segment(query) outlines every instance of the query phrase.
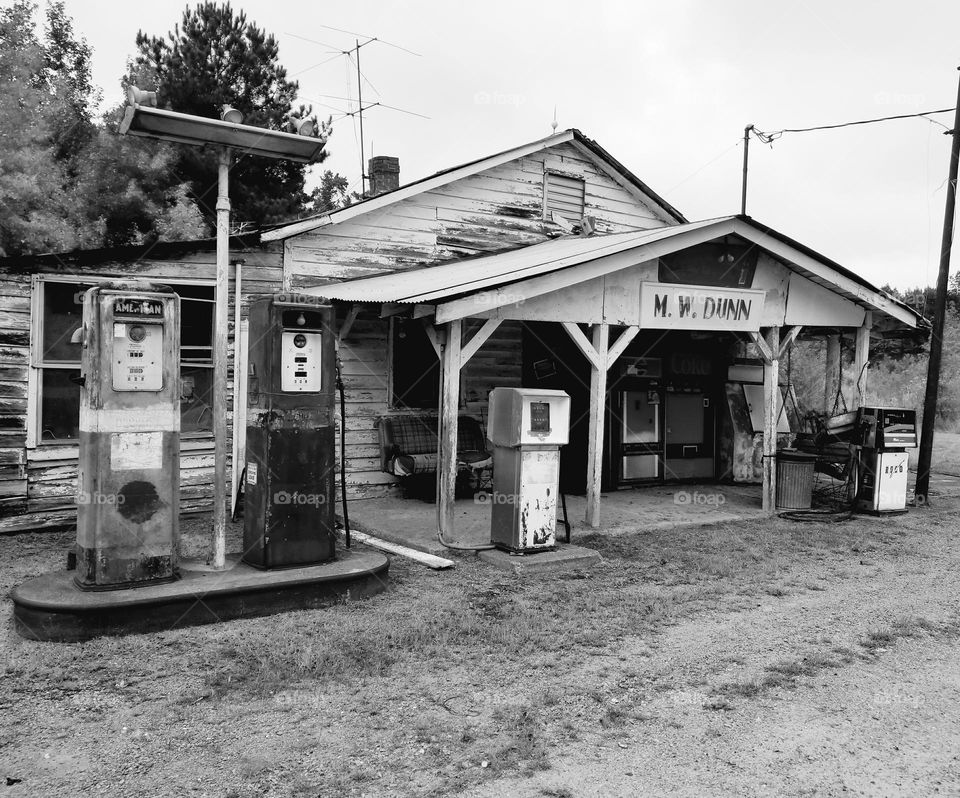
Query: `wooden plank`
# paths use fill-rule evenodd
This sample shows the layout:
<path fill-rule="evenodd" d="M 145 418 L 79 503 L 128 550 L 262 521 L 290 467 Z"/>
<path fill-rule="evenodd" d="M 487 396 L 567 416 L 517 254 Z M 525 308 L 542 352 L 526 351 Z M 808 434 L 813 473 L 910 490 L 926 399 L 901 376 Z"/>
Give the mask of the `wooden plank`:
<path fill-rule="evenodd" d="M 633 340 L 640 330 L 639 326 L 633 325 L 627 327 L 620 335 L 615 343 L 609 349 L 607 356 L 607 370 L 611 367 L 625 350 L 629 343 Z"/>
<path fill-rule="evenodd" d="M 841 359 L 840 336 L 835 334 L 826 336 L 825 376 L 824 385 L 824 411 L 829 414 L 833 414 L 837 398 L 838 388 L 840 384 L 841 370 Z"/>
<path fill-rule="evenodd" d="M 338 343 L 342 343 L 348 336 L 356 321 L 361 309 L 361 305 L 351 305 L 344 320 L 341 324 L 338 334 Z"/>
<path fill-rule="evenodd" d="M 351 529 L 351 535 L 354 540 L 376 549 L 408 558 L 425 565 L 432 569 L 437 570 L 449 569 L 455 567 L 455 562 L 451 560 L 427 553 L 415 550 L 408 547 L 386 541 L 369 534 Z"/>
<path fill-rule="evenodd" d="M 441 339 L 442 334 L 436 328 L 428 319 L 422 319 L 423 328 L 426 333 L 429 340 L 436 353 L 438 358 L 442 358 L 441 350 L 443 345 Z M 458 325 L 458 331 L 460 328 Z"/>
<path fill-rule="evenodd" d="M 592 348 L 596 356 L 596 362 L 592 361 L 589 408 L 587 473 L 587 489 L 585 521 L 592 529 L 600 526 L 600 495 L 603 454 L 604 415 L 606 400 L 606 381 L 608 362 L 609 325 L 605 323 L 593 325 Z"/>
<path fill-rule="evenodd" d="M 27 494 L 27 479 L 8 479 L 0 478 L 0 497 L 25 497 Z"/>
<path fill-rule="evenodd" d="M 562 326 L 587 358 L 594 369 L 600 369 L 603 365 L 599 353 L 583 333 L 578 324 L 571 322 L 562 322 Z"/>
<path fill-rule="evenodd" d="M 803 330 L 803 325 L 796 325 L 789 328 L 787 332 L 781 341 L 778 353 L 778 359 L 783 359 L 799 334 Z"/>
<path fill-rule="evenodd" d="M 20 514 L 12 517 L 0 518 L 0 534 L 76 525 L 76 509 L 72 508 L 53 513 L 49 512 L 39 512 Z"/>
<path fill-rule="evenodd" d="M 764 422 L 763 445 L 762 496 L 762 509 L 771 514 L 776 514 L 776 466 L 779 384 L 779 358 L 773 357 L 764 367 Z M 778 353 L 780 346 L 780 327 L 774 326 L 768 329 L 765 342 L 768 350 L 773 353 Z"/>
<path fill-rule="evenodd" d="M 748 335 L 753 343 L 757 346 L 765 363 L 769 363 L 774 357 L 774 353 L 769 347 L 760 332 L 749 332 Z"/>
<path fill-rule="evenodd" d="M 456 459 L 458 426 L 462 325 L 460 319 L 446 325 L 446 340 L 441 355 L 441 416 L 438 458 L 438 494 L 440 534 L 450 540 L 454 531 L 455 509 L 454 503 L 457 463 Z"/>
<path fill-rule="evenodd" d="M 873 312 L 867 312 L 862 326 L 856 329 L 854 370 L 855 392 L 851 409 L 857 408 L 867 403 L 870 334 L 872 326 Z"/>
<path fill-rule="evenodd" d="M 477 352 L 496 330 L 501 323 L 499 319 L 487 319 L 472 337 L 468 343 L 462 349 L 460 365 L 461 369 Z"/>

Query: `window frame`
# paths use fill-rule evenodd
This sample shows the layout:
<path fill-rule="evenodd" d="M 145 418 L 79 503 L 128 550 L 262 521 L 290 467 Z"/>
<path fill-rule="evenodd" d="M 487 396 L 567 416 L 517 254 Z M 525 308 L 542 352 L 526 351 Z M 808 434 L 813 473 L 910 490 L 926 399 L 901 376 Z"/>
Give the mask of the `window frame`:
<path fill-rule="evenodd" d="M 46 284 L 53 283 L 83 285 L 90 286 L 122 280 L 121 276 L 97 274 L 75 274 L 35 274 L 31 276 L 31 304 L 27 410 L 26 449 L 33 449 L 57 446 L 76 446 L 79 438 L 67 438 L 48 440 L 42 438 L 42 387 L 44 369 L 80 371 L 81 365 L 79 361 L 45 361 L 43 356 L 44 344 L 44 305 Z M 216 289 L 216 279 L 190 278 L 180 278 L 168 279 L 158 276 L 155 281 L 164 285 L 169 285 L 176 290 L 176 286 L 195 286 Z M 213 369 L 213 337 L 215 331 L 211 333 L 211 354 L 209 363 L 192 360 L 183 361 L 178 351 L 178 377 L 185 364 L 190 368 Z M 181 438 L 203 440 L 213 440 L 213 432 L 198 431 L 181 433 Z"/>
<path fill-rule="evenodd" d="M 434 355 L 437 368 L 437 385 L 435 404 L 428 406 L 414 406 L 406 404 L 399 404 L 396 400 L 395 380 L 396 376 L 394 363 L 397 352 L 396 336 L 398 323 L 401 319 L 395 315 L 389 318 L 388 335 L 387 358 L 387 406 L 391 411 L 432 414 L 440 412 L 440 391 L 442 387 L 442 365 L 436 351 L 431 342 L 431 350 Z M 430 334 L 421 321 L 421 326 L 424 326 L 424 334 L 429 340 Z M 407 317 L 401 320 L 410 323 L 414 322 L 413 318 Z"/>

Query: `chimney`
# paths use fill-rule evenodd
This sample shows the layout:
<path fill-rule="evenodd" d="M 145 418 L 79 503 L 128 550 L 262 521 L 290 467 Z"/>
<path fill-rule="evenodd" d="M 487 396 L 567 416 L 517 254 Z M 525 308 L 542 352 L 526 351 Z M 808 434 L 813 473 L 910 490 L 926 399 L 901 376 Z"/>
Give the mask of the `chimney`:
<path fill-rule="evenodd" d="M 399 188 L 399 159 L 391 156 L 376 156 L 369 159 L 368 168 L 369 189 L 367 196 L 374 197 L 389 191 Z"/>

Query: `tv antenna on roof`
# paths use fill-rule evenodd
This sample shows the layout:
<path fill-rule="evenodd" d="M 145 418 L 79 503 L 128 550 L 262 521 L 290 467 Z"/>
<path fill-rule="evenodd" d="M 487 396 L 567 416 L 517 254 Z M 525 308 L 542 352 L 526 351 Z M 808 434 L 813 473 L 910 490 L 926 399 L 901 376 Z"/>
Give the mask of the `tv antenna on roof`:
<path fill-rule="evenodd" d="M 343 116 L 356 116 L 359 122 L 360 169 L 361 179 L 361 197 L 366 195 L 366 183 L 368 178 L 364 156 L 363 112 L 378 106 L 427 119 L 431 117 L 380 102 L 372 102 L 364 107 L 362 93 L 362 81 L 366 80 L 369 85 L 376 90 L 360 69 L 360 48 L 376 42 L 398 49 L 420 58 L 420 54 L 401 46 L 374 36 L 370 36 L 330 26 L 320 25 L 318 27 L 354 36 L 356 41 L 354 47 L 348 50 L 342 50 L 333 58 L 345 56 L 355 64 L 357 76 L 357 111 L 343 111 Z M 330 46 L 323 42 L 319 42 L 293 33 L 287 34 L 319 45 Z M 351 97 L 342 98 L 329 95 L 319 95 L 352 102 Z M 367 40 L 360 42 L 360 37 Z"/>

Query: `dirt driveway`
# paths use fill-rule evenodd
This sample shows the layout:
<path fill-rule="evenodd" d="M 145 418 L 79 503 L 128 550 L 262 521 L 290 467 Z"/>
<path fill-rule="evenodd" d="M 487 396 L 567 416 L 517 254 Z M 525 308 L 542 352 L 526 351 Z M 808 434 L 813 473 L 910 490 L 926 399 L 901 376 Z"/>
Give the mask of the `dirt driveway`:
<path fill-rule="evenodd" d="M 506 575 L 465 556 L 454 571 L 437 573 L 394 559 L 389 592 L 368 601 L 270 618 L 69 645 L 27 643 L 14 634 L 6 600 L 0 673 L 0 796 L 104 795 L 109 796 L 524 796 L 960 794 L 960 590 L 959 499 L 894 518 L 859 517 L 845 523 L 773 521 L 683 530 L 629 530 L 603 539 L 575 531 L 579 541 L 600 549 L 604 563 L 591 571 L 534 578 Z M 60 566 L 70 535 L 0 537 L 0 587 L 5 592 L 28 576 Z"/>

